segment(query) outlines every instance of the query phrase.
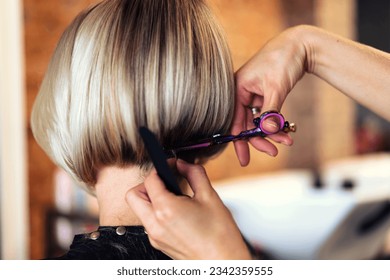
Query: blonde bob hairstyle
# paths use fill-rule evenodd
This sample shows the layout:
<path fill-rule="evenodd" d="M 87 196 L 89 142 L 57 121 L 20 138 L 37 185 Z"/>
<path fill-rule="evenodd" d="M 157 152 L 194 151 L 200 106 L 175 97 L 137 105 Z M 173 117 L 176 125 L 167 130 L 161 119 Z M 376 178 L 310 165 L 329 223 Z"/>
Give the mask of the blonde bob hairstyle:
<path fill-rule="evenodd" d="M 220 29 L 203 0 L 105 0 L 78 15 L 63 34 L 54 53 L 33 108 L 31 121 L 33 133 L 37 141 L 54 162 L 64 169 L 78 181 L 90 186 L 96 185 L 96 173 L 99 167 L 113 165 L 118 166 L 137 165 L 144 169 L 150 168 L 150 161 L 138 134 L 138 127 L 145 126 L 155 133 L 164 147 L 177 147 L 219 133 L 227 133 L 230 127 L 234 105 L 234 80 L 230 52 Z M 181 157 L 204 160 L 220 151 L 221 146 L 210 150 L 199 150 Z"/>

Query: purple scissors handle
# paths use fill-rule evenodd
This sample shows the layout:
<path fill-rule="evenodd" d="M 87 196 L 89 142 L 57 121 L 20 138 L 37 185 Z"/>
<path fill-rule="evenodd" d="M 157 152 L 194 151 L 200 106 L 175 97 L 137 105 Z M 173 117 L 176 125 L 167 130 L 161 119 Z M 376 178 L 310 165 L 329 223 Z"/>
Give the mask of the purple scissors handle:
<path fill-rule="evenodd" d="M 284 119 L 283 115 L 278 112 L 274 111 L 266 111 L 259 116 L 253 120 L 255 127 L 251 129 L 243 131 L 236 135 L 222 135 L 218 134 L 214 135 L 210 138 L 198 141 L 196 143 L 180 147 L 168 150 L 165 150 L 169 157 L 175 157 L 179 152 L 202 148 L 220 144 L 224 144 L 233 141 L 241 140 L 259 136 L 261 137 L 265 137 L 272 134 L 275 134 L 281 131 L 288 132 L 290 131 L 295 132 L 295 126 L 292 122 L 291 124 Z M 272 116 L 274 121 L 279 121 L 279 130 L 275 132 L 271 132 L 266 130 L 263 125 L 264 121 Z"/>
<path fill-rule="evenodd" d="M 285 124 L 285 120 L 282 114 L 279 113 L 275 111 L 266 111 L 259 117 L 254 119 L 253 121 L 256 127 L 260 128 L 261 131 L 266 135 L 274 134 L 282 130 L 283 130 Z M 270 132 L 266 130 L 263 126 L 265 120 L 269 118 L 269 117 L 273 117 L 275 121 L 279 122 L 279 130 L 276 132 Z"/>

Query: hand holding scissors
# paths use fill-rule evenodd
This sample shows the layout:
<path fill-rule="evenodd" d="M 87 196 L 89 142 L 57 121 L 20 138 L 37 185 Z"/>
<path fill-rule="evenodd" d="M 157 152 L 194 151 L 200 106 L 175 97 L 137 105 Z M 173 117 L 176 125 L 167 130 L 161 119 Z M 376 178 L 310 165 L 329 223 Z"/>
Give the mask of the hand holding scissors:
<path fill-rule="evenodd" d="M 166 150 L 167 155 L 170 157 L 176 157 L 178 153 L 191 150 L 213 146 L 213 145 L 224 144 L 233 141 L 248 139 L 254 137 L 265 137 L 269 135 L 275 134 L 281 131 L 286 132 L 296 132 L 296 127 L 294 123 L 290 123 L 286 121 L 283 115 L 278 112 L 274 111 L 266 111 L 259 116 L 253 119 L 253 123 L 255 127 L 251 129 L 243 131 L 236 135 L 224 135 L 216 134 L 209 138 L 201 140 L 195 143 L 171 149 Z M 273 120 L 278 122 L 279 131 L 269 131 L 264 124 L 264 121 L 269 118 L 273 118 Z"/>

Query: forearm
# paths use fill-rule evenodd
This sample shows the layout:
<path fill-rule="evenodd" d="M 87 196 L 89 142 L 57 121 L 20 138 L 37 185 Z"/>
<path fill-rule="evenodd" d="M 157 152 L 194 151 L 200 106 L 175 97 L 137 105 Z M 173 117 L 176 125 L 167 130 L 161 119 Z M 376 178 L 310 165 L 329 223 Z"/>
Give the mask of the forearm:
<path fill-rule="evenodd" d="M 390 54 L 378 50 L 329 33 L 314 27 L 306 26 L 301 26 L 294 32 L 301 32 L 301 36 L 296 37 L 302 39 L 306 49 L 307 71 L 321 78 L 348 96 L 390 121 Z"/>

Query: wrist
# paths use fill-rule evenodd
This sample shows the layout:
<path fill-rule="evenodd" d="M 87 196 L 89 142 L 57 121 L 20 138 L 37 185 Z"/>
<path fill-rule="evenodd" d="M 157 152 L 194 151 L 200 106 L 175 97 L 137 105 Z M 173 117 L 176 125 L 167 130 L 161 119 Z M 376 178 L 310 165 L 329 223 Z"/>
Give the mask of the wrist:
<path fill-rule="evenodd" d="M 305 72 L 312 73 L 313 67 L 314 57 L 313 53 L 314 48 L 312 36 L 313 30 L 315 27 L 308 25 L 299 25 L 297 26 L 291 27 L 285 30 L 284 35 L 285 40 L 285 44 L 290 48 L 290 51 L 296 59 L 299 59 L 301 65 L 302 62 L 302 67 Z"/>
<path fill-rule="evenodd" d="M 319 54 L 319 46 L 321 30 L 315 26 L 307 25 L 300 25 L 290 28 L 290 37 L 294 39 L 294 44 L 299 45 L 300 49 L 304 52 L 304 70 L 308 73 L 315 74 L 317 61 L 317 57 Z"/>

